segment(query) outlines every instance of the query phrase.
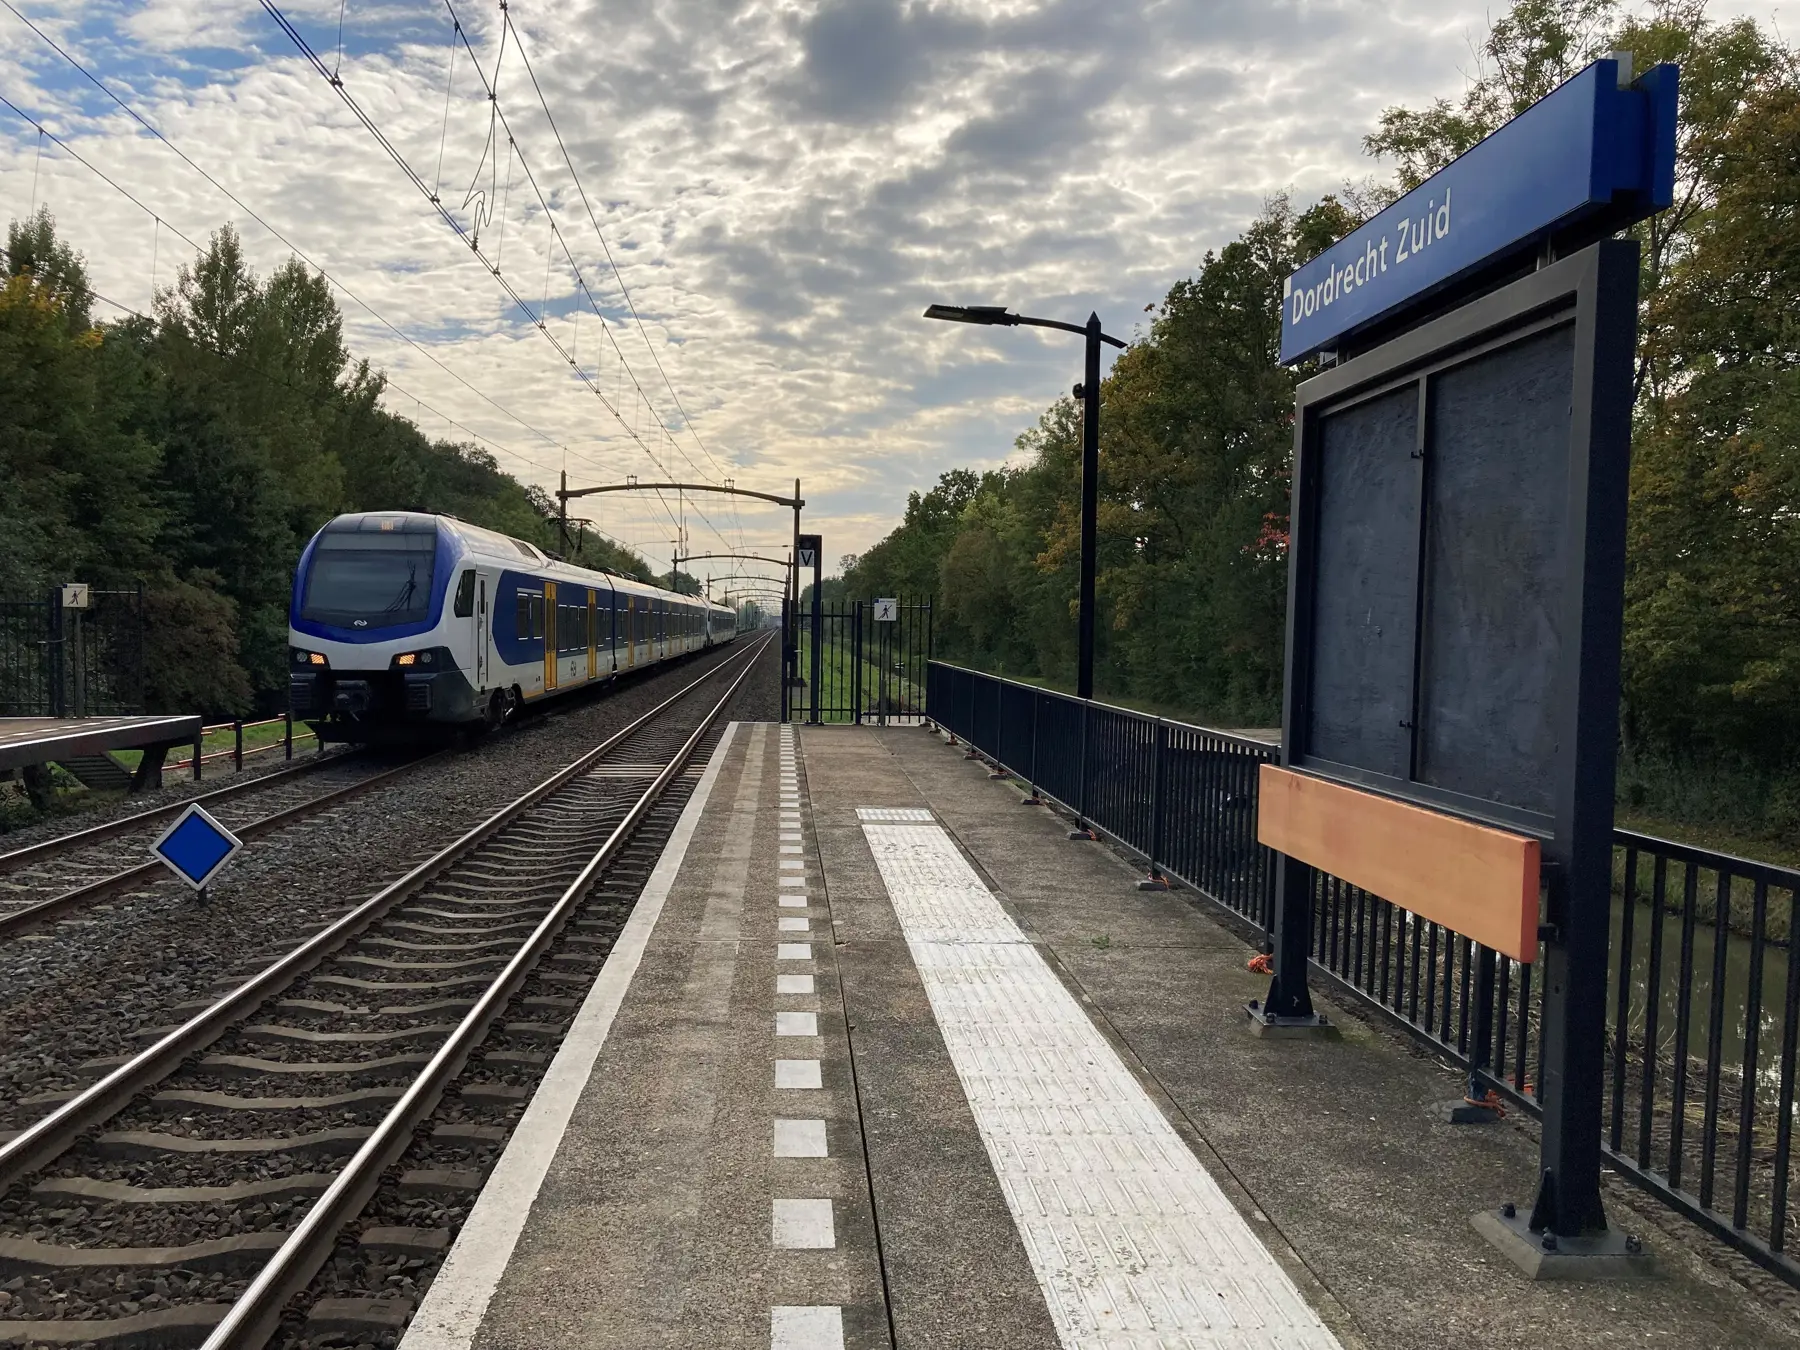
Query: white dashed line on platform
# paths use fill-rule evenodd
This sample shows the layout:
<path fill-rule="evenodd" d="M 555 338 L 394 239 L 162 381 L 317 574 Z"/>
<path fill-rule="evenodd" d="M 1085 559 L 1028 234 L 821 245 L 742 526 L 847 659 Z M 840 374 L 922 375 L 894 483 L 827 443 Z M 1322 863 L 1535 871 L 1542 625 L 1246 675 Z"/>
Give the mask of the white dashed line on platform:
<path fill-rule="evenodd" d="M 1210 1350 L 1338 1350 L 1338 1342 L 1076 1001 L 941 828 L 885 821 L 864 823 L 864 832 L 1063 1346 L 1083 1350 L 1138 1350 L 1152 1346 L 1206 1346 Z"/>
<path fill-rule="evenodd" d="M 802 916 L 783 916 L 778 919 L 778 931 L 785 932 L 810 932 L 810 918 Z"/>
<path fill-rule="evenodd" d="M 779 907 L 798 908 L 806 908 L 808 904 L 808 896 L 802 892 L 801 894 L 783 894 L 778 897 L 778 903 Z"/>
<path fill-rule="evenodd" d="M 780 1037 L 815 1037 L 819 1035 L 817 1023 L 817 1012 L 800 1012 L 778 1011 L 775 1015 L 775 1036 Z"/>
<path fill-rule="evenodd" d="M 816 1059 L 777 1059 L 775 1063 L 775 1087 L 779 1090 L 822 1090 L 822 1077 L 821 1062 Z"/>
<path fill-rule="evenodd" d="M 778 1306 L 771 1309 L 771 1350 L 845 1350 L 841 1308 L 836 1306 Z"/>
<path fill-rule="evenodd" d="M 773 1218 L 772 1229 L 773 1245 L 779 1249 L 830 1249 L 836 1246 L 832 1201 L 828 1199 L 778 1199 L 773 1199 Z"/>
<path fill-rule="evenodd" d="M 777 960 L 791 960 L 810 961 L 812 957 L 812 944 L 808 942 L 778 943 L 777 954 Z"/>
<path fill-rule="evenodd" d="M 780 995 L 810 995 L 815 993 L 815 977 L 811 974 L 778 974 L 776 992 Z"/>
<path fill-rule="evenodd" d="M 818 1119 L 778 1119 L 774 1120 L 773 1155 L 779 1158 L 823 1158 L 829 1156 L 824 1120 Z"/>

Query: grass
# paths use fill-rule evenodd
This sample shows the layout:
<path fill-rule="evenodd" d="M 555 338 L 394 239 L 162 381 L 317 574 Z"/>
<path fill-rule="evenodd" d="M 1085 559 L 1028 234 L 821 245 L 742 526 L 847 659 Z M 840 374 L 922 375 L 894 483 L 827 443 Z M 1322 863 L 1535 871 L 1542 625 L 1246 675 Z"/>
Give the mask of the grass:
<path fill-rule="evenodd" d="M 821 649 L 821 683 L 828 698 L 844 702 L 844 711 L 831 714 L 822 713 L 822 720 L 848 720 L 857 657 L 843 644 L 827 641 Z M 909 677 L 889 670 L 887 677 L 890 702 L 904 702 L 913 707 L 923 707 L 925 696 L 923 684 Z M 864 658 L 861 662 L 864 715 L 875 714 L 881 677 L 880 667 Z M 801 678 L 808 680 L 807 688 L 795 690 L 797 706 L 808 711 L 814 691 L 811 685 L 812 642 L 803 630 L 799 657 Z"/>

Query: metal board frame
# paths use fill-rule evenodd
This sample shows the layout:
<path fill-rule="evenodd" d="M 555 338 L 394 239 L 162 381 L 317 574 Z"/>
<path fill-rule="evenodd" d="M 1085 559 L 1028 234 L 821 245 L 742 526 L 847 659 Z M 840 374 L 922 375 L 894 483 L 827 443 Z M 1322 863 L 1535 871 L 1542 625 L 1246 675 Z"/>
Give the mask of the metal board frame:
<path fill-rule="evenodd" d="M 1545 906 L 1540 962 L 1545 983 L 1543 1171 L 1532 1226 L 1571 1235 L 1605 1230 L 1599 1182 L 1614 781 L 1639 250 L 1634 240 L 1608 240 L 1589 247 L 1306 381 L 1297 390 L 1282 754 L 1281 765 L 1541 839 Z M 1432 376 L 1560 325 L 1572 325 L 1574 362 L 1564 506 L 1560 634 L 1551 719 L 1556 749 L 1542 768 L 1549 785 L 1547 810 L 1531 810 L 1417 782 L 1418 625 L 1414 629 L 1413 756 L 1407 778 L 1309 755 L 1318 591 L 1321 431 L 1326 416 L 1411 384 L 1418 386 L 1422 454 Z M 1305 985 L 1312 918 L 1313 869 L 1284 857 L 1278 862 L 1272 986 L 1262 1014 L 1271 1022 L 1309 1020 L 1315 1017 Z M 1423 560 L 1415 567 L 1415 604 L 1423 604 Z"/>

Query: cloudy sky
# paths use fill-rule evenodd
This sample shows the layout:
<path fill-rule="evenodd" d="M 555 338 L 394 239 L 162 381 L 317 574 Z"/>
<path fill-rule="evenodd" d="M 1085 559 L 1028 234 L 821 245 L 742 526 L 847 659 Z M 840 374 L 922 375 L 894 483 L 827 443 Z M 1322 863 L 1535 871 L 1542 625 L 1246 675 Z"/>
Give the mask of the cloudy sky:
<path fill-rule="evenodd" d="M 1384 106 L 1459 93 L 1493 4 L 1460 0 L 510 0 L 510 34 L 494 0 L 270 0 L 326 68 L 322 76 L 260 0 L 10 1 L 240 201 L 238 205 L 109 100 L 8 10 L 0 7 L 0 94 L 67 143 L 43 142 L 30 122 L 0 105 L 0 210 L 13 217 L 48 204 L 108 300 L 141 310 L 212 228 L 233 221 L 261 270 L 299 250 L 341 285 L 352 348 L 392 375 L 391 405 L 433 434 L 483 438 L 512 473 L 546 485 L 674 477 L 785 491 L 797 475 L 830 559 L 866 547 L 895 523 L 908 494 L 950 467 L 1001 462 L 1019 431 L 1079 375 L 1079 345 L 1059 336 L 922 322 L 927 302 L 993 303 L 1080 322 L 1091 309 L 1127 337 L 1149 305 L 1282 190 L 1303 203 L 1370 169 L 1358 142 Z M 779 544 L 789 527 L 780 512 L 714 498 L 682 506 L 623 494 L 589 500 L 597 527 L 663 560 L 684 513 L 691 551 Z M 1714 12 L 1781 20 L 1778 4 L 1715 0 Z M 330 86 L 332 72 L 405 169 Z"/>

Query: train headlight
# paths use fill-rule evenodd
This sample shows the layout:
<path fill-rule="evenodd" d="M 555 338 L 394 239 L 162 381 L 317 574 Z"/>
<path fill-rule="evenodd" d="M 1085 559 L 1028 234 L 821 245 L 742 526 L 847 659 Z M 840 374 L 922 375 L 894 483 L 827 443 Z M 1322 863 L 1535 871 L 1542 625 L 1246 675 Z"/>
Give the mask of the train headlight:
<path fill-rule="evenodd" d="M 395 659 L 395 664 L 402 667 L 408 667 L 414 665 L 418 660 L 418 653 L 405 653 L 398 655 Z"/>
<path fill-rule="evenodd" d="M 321 653 L 309 652 L 295 647 L 292 651 L 292 660 L 294 665 L 298 667 L 326 667 L 328 663 L 325 655 Z"/>

